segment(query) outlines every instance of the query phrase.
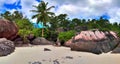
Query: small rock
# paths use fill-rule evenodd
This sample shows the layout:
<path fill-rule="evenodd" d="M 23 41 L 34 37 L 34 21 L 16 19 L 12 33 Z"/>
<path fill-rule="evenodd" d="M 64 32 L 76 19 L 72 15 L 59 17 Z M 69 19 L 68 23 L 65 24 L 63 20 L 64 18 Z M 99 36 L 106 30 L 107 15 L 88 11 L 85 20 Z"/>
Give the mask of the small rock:
<path fill-rule="evenodd" d="M 46 48 L 44 48 L 44 51 L 52 51 L 50 49 Z"/>
<path fill-rule="evenodd" d="M 52 63 L 56 64 L 60 64 L 58 60 L 57 59 L 52 61 L 54 62 Z"/>
<path fill-rule="evenodd" d="M 74 58 L 70 56 L 66 56 L 67 59 L 72 59 Z"/>
<path fill-rule="evenodd" d="M 36 62 L 29 62 L 29 64 L 42 64 L 42 63 L 38 61 Z"/>
<path fill-rule="evenodd" d="M 38 61 L 39 62 L 35 62 L 31 64 L 42 64 L 42 63 Z"/>
<path fill-rule="evenodd" d="M 46 61 L 44 58 L 42 61 Z"/>

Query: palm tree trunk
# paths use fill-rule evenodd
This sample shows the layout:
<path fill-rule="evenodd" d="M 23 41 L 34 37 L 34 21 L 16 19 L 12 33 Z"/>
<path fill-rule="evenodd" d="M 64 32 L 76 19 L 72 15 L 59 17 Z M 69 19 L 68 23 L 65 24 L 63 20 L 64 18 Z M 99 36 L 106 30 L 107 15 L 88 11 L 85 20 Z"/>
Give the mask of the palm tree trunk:
<path fill-rule="evenodd" d="M 42 37 L 44 37 L 44 28 L 42 28 Z"/>

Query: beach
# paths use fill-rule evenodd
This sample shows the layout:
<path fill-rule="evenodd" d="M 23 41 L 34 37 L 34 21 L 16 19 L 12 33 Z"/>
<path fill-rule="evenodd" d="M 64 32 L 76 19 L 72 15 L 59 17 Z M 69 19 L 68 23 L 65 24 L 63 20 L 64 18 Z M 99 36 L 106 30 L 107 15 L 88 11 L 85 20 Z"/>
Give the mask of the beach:
<path fill-rule="evenodd" d="M 0 64 L 120 64 L 120 54 L 119 54 L 103 53 L 99 55 L 94 54 L 90 53 L 84 52 L 71 51 L 70 48 L 66 47 L 57 47 L 50 45 L 38 45 L 38 46 L 22 47 L 16 47 L 15 53 L 14 51 L 12 54 L 11 54 L 7 56 L 0 57 Z M 44 51 L 44 48 L 50 49 L 50 51 Z"/>

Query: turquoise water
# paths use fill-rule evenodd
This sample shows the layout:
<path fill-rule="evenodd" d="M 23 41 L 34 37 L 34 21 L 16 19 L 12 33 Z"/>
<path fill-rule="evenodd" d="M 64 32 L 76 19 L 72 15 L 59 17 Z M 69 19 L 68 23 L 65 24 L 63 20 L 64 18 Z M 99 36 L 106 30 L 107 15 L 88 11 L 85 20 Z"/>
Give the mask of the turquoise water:
<path fill-rule="evenodd" d="M 43 23 L 39 22 L 41 23 L 36 24 L 38 23 L 33 23 L 34 27 L 37 28 L 44 28 L 44 27 Z"/>

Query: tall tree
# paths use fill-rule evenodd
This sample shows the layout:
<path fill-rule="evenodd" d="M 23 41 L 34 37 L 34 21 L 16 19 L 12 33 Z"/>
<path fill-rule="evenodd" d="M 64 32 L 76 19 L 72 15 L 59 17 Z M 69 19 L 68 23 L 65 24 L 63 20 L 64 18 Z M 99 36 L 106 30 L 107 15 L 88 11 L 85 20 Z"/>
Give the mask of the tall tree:
<path fill-rule="evenodd" d="M 51 26 L 50 25 L 50 30 L 56 31 L 59 26 L 58 22 L 59 24 L 58 20 L 58 16 L 52 16 L 51 19 L 51 21 L 49 22 Z"/>
<path fill-rule="evenodd" d="M 19 19 L 19 20 L 24 18 L 22 13 L 16 10 L 16 12 L 15 10 L 12 14 L 10 11 L 5 11 L 7 12 L 3 13 L 0 15 L 2 19 L 3 18 L 11 21 L 15 21 Z"/>
<path fill-rule="evenodd" d="M 72 18 L 72 22 L 75 26 L 79 26 L 81 23 L 81 19 L 75 18 L 73 20 Z"/>
<path fill-rule="evenodd" d="M 18 11 L 14 11 L 12 15 L 13 19 L 23 19 L 24 18 L 22 13 Z"/>
<path fill-rule="evenodd" d="M 68 21 L 67 14 L 60 14 L 59 16 L 58 14 L 58 19 L 59 27 L 63 27 L 64 28 L 68 26 L 69 22 Z"/>
<path fill-rule="evenodd" d="M 5 11 L 7 12 L 1 14 L 1 17 L 8 20 L 12 21 L 12 16 L 10 12 L 9 11 Z"/>
<path fill-rule="evenodd" d="M 33 5 L 34 8 L 36 8 L 36 10 L 32 10 L 30 11 L 37 13 L 31 17 L 33 18 L 31 19 L 37 18 L 37 23 L 42 22 L 44 26 L 45 24 L 46 27 L 46 24 L 49 20 L 50 16 L 54 14 L 54 13 L 49 11 L 53 8 L 55 7 L 53 6 L 47 7 L 48 3 L 49 2 L 45 3 L 44 1 L 42 1 L 36 6 L 37 5 Z M 42 38 L 44 35 L 44 27 L 42 29 Z"/>

